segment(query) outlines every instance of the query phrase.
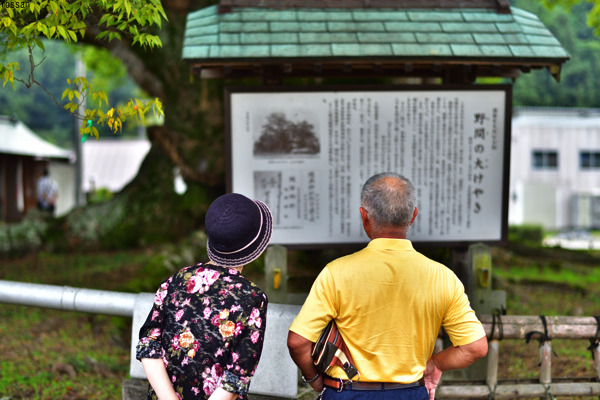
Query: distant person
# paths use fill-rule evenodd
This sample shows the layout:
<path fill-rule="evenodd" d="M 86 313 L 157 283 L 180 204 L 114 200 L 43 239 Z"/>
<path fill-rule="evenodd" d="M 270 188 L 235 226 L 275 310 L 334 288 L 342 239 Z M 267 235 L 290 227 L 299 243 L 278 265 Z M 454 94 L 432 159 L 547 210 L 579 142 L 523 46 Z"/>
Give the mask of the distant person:
<path fill-rule="evenodd" d="M 54 213 L 56 203 L 59 193 L 58 183 L 49 176 L 49 172 L 47 168 L 45 168 L 42 177 L 38 180 L 37 185 L 37 198 L 38 196 L 37 206 L 39 210 Z"/>
<path fill-rule="evenodd" d="M 288 341 L 291 357 L 301 370 L 303 379 L 319 392 L 326 388 L 322 395 L 322 400 L 433 400 L 442 371 L 464 368 L 487 353 L 487 342 L 484 330 L 471 308 L 462 284 L 451 270 L 415 251 L 410 241 L 406 239 L 409 228 L 417 216 L 415 188 L 409 180 L 395 173 L 383 173 L 370 178 L 362 187 L 360 212 L 364 230 L 371 241 L 363 250 L 332 262 L 325 267 L 316 280 L 305 303 L 290 328 Z M 311 347 L 332 318 L 336 322 L 338 330 L 349 349 L 350 354 L 359 373 L 350 381 L 342 369 L 336 366 L 327 374 L 319 375 L 311 357 Z M 454 345 L 436 354 L 432 352 L 441 326 L 444 327 Z"/>
<path fill-rule="evenodd" d="M 148 399 L 173 400 L 203 399 L 224 400 L 247 399 L 248 389 L 261 355 L 266 325 L 267 297 L 259 288 L 241 275 L 242 267 L 260 256 L 269 243 L 272 231 L 272 215 L 265 204 L 235 193 L 220 196 L 210 205 L 205 218 L 205 227 L 208 238 L 207 250 L 210 261 L 183 269 L 162 283 L 156 293 L 154 305 L 140 331 L 136 358 L 141 361 L 150 384 Z"/>

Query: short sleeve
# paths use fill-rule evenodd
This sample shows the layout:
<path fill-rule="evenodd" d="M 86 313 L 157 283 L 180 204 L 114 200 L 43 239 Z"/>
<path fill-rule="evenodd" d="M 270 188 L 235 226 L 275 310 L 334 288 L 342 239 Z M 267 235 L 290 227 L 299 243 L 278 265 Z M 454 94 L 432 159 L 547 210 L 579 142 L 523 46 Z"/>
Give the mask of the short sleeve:
<path fill-rule="evenodd" d="M 467 296 L 464 291 L 462 283 L 453 274 L 453 288 L 450 303 L 442 322 L 443 329 L 447 332 L 452 343 L 456 346 L 463 346 L 471 343 L 485 336 L 485 332 L 480 322 L 471 307 Z"/>
<path fill-rule="evenodd" d="M 172 278 L 162 283 L 155 295 L 154 304 L 145 322 L 140 330 L 139 337 L 139 341 L 136 347 L 136 359 L 140 360 L 143 358 L 161 358 L 162 354 L 162 344 L 163 305 L 167 292 L 169 282 Z"/>
<path fill-rule="evenodd" d="M 229 392 L 241 395 L 247 395 L 251 379 L 255 372 L 261 355 L 263 346 L 267 319 L 267 309 L 268 301 L 265 295 L 261 293 L 253 306 L 245 313 L 241 323 L 243 326 L 243 331 L 231 350 L 231 357 L 226 366 L 222 382 L 223 389 Z"/>
<path fill-rule="evenodd" d="M 321 272 L 316 279 L 306 300 L 300 312 L 291 325 L 289 329 L 312 342 L 316 342 L 322 330 L 326 327 L 330 320 L 338 316 L 339 306 L 336 300 L 337 299 L 334 280 L 330 270 L 327 266 Z"/>

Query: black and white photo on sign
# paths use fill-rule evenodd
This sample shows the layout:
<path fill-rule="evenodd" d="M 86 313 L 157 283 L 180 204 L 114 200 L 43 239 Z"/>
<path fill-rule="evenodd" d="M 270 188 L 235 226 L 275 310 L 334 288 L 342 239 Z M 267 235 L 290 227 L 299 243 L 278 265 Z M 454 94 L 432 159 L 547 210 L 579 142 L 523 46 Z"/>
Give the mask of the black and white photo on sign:
<path fill-rule="evenodd" d="M 253 153 L 255 157 L 277 157 L 294 155 L 310 157 L 317 156 L 320 152 L 320 143 L 318 135 L 318 127 L 316 122 L 316 118 L 312 117 L 310 113 L 299 110 L 288 110 L 287 112 L 281 111 L 272 111 L 263 116 L 258 114 L 253 128 L 254 138 Z"/>

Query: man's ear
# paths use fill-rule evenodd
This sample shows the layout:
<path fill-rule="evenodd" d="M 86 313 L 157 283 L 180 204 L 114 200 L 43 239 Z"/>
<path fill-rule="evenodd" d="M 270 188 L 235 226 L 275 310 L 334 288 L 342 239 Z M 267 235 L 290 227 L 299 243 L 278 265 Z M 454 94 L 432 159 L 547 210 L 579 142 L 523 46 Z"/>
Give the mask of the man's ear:
<path fill-rule="evenodd" d="M 368 211 L 362 207 L 360 207 L 361 218 L 362 220 L 363 228 L 365 232 L 370 239 L 372 239 L 371 234 L 371 226 L 370 221 L 368 215 Z"/>
<path fill-rule="evenodd" d="M 361 217 L 363 224 L 368 220 L 368 214 L 367 210 L 362 207 L 359 208 L 359 209 L 361 216 Z"/>
<path fill-rule="evenodd" d="M 410 224 L 411 225 L 412 225 L 418 214 L 418 210 L 417 207 L 415 207 L 412 218 Z"/>

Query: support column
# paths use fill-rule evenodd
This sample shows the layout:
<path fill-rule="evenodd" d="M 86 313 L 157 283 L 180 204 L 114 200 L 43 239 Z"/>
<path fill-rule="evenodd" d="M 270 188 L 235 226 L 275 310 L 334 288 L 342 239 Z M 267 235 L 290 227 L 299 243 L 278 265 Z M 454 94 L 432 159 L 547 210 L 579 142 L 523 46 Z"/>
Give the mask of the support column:
<path fill-rule="evenodd" d="M 270 303 L 287 304 L 287 299 L 288 272 L 287 267 L 287 250 L 284 246 L 275 245 L 267 247 L 265 259 L 265 285 L 264 290 Z"/>

